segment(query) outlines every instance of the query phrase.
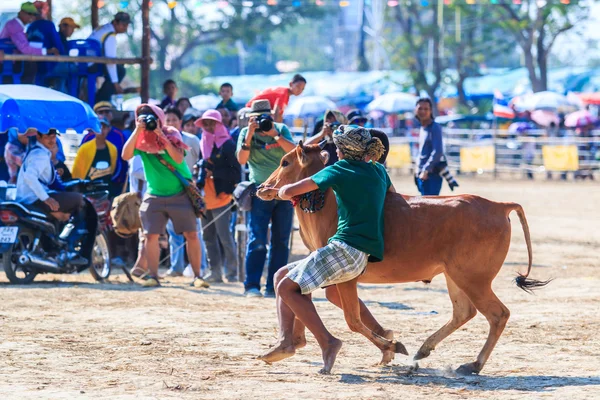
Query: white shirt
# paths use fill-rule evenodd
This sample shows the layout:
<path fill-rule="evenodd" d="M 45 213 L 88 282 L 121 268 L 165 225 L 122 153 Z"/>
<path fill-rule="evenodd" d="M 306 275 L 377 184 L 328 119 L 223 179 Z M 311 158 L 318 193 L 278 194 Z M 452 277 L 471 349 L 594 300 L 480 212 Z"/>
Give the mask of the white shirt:
<path fill-rule="evenodd" d="M 193 169 L 200 159 L 200 139 L 196 136 L 186 132 L 181 132 L 183 141 L 190 149 L 186 151 L 184 159 L 189 168 L 191 173 L 193 174 Z"/>
<path fill-rule="evenodd" d="M 25 204 L 31 204 L 38 200 L 44 201 L 49 198 L 48 192 L 49 190 L 48 186 L 55 180 L 55 170 L 51 158 L 51 152 L 44 146 L 37 144 L 29 151 L 19 171 L 17 179 L 17 190 L 16 201 Z"/>
<path fill-rule="evenodd" d="M 146 192 L 147 184 L 141 156 L 135 155 L 130 163 L 129 177 L 130 191 L 135 193 L 138 192 L 139 185 L 141 185 L 141 193 L 142 197 Z"/>
<path fill-rule="evenodd" d="M 108 36 L 104 42 L 104 52 L 103 56 L 113 58 L 117 58 L 117 44 L 115 34 Z M 98 41 L 102 44 L 104 38 L 107 35 L 115 32 L 114 26 L 110 23 L 108 23 L 99 28 L 90 35 L 88 39 L 94 39 Z M 118 77 L 116 64 L 107 64 L 106 67 L 112 83 L 118 83 Z"/>

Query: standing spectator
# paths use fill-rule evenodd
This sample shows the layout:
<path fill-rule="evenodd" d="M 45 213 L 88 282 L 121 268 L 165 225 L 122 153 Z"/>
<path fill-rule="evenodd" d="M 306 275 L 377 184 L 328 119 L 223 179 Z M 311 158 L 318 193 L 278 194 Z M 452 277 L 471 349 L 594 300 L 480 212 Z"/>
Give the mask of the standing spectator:
<path fill-rule="evenodd" d="M 223 107 L 227 109 L 234 114 L 239 110 L 238 105 L 232 100 L 233 94 L 233 86 L 229 83 L 223 83 L 220 88 L 219 94 L 222 100 L 219 103 L 216 108 L 218 109 Z"/>
<path fill-rule="evenodd" d="M 248 113 L 251 112 L 251 108 L 245 107 L 238 111 L 235 126 L 230 130 L 230 134 L 235 143 L 237 143 L 239 135 L 242 129 L 248 126 Z"/>
<path fill-rule="evenodd" d="M 341 125 L 346 125 L 347 121 L 346 117 L 342 112 L 335 110 L 327 110 L 322 121 L 320 131 L 319 131 L 306 141 L 306 144 L 319 144 L 320 142 L 325 141 L 323 148 L 329 155 L 327 166 L 335 164 L 338 160 L 336 146 L 333 141 L 333 132 Z"/>
<path fill-rule="evenodd" d="M 186 111 L 191 108 L 192 108 L 190 100 L 186 97 L 182 97 L 177 100 L 175 104 L 175 108 L 176 106 L 184 116 L 186 112 Z"/>
<path fill-rule="evenodd" d="M 147 191 L 140 209 L 140 215 L 146 240 L 146 254 L 148 263 L 149 277 L 143 285 L 148 287 L 159 286 L 158 271 L 160 253 L 159 246 L 159 236 L 165 230 L 168 220 L 172 220 L 176 233 L 183 234 L 187 242 L 187 253 L 195 278 L 191 286 L 198 287 L 210 286 L 200 278 L 201 244 L 198 239 L 196 216 L 193 207 L 182 183 L 176 176 L 163 162 L 167 163 L 187 179 L 191 179 L 192 175 L 184 159 L 184 151 L 189 148 L 183 143 L 180 132 L 176 129 L 166 126 L 164 113 L 158 106 L 143 104 L 136 109 L 136 128 L 123 149 L 123 159 L 128 161 L 135 155 L 141 156 L 147 183 Z M 150 115 L 158 120 L 157 127 L 154 131 L 148 131 L 144 117 Z"/>
<path fill-rule="evenodd" d="M 140 199 L 143 199 L 147 185 L 141 156 L 137 155 L 133 157 L 130 163 L 129 178 L 130 192 L 136 193 Z M 138 253 L 136 261 L 130 272 L 133 276 L 141 277 L 148 272 L 148 267 L 146 254 L 145 237 L 141 228 L 138 234 Z"/>
<path fill-rule="evenodd" d="M 200 144 L 202 156 L 198 186 L 204 189 L 206 206 L 207 210 L 201 224 L 206 227 L 203 233 L 208 254 L 209 273 L 203 278 L 210 282 L 222 282 L 224 272 L 228 281 L 232 282 L 237 280 L 237 264 L 235 244 L 230 230 L 232 194 L 241 177 L 241 167 L 236 157 L 236 146 L 223 123 L 219 112 L 215 110 L 207 110 L 196 123 L 202 127 L 203 133 Z"/>
<path fill-rule="evenodd" d="M 131 21 L 130 14 L 123 12 L 118 12 L 111 23 L 106 24 L 95 30 L 88 39 L 94 39 L 101 43 L 102 52 L 104 57 L 117 58 L 117 48 L 116 35 L 126 33 Z M 110 101 L 113 94 L 122 94 L 123 90 L 120 83 L 125 76 L 126 72 L 123 65 L 109 64 L 98 67 L 105 69 L 105 80 L 102 86 L 96 94 L 96 102 Z M 87 84 L 94 84 L 93 81 Z"/>
<path fill-rule="evenodd" d="M 81 179 L 98 180 L 103 182 L 109 184 L 109 194 L 112 199 L 121 193 L 122 185 L 116 185 L 113 176 L 117 168 L 118 157 L 117 148 L 107 140 L 107 136 L 111 129 L 109 121 L 105 118 L 101 116 L 100 120 L 101 128 L 101 132 L 95 134 L 94 139 L 82 144 L 79 149 L 75 158 L 72 169 L 72 176 L 76 179 Z"/>
<path fill-rule="evenodd" d="M 349 125 L 355 125 L 360 127 L 364 127 L 368 120 L 359 109 L 356 109 L 349 111 L 347 115 L 346 116 Z"/>
<path fill-rule="evenodd" d="M 58 31 L 60 39 L 63 45 L 63 49 L 66 50 L 64 54 L 68 54 L 68 42 L 69 38 L 74 34 L 75 29 L 80 29 L 81 27 L 75 22 L 73 18 L 69 17 L 65 17 L 60 21 L 59 26 L 59 31 Z"/>
<path fill-rule="evenodd" d="M 287 264 L 289 253 L 289 238 L 291 233 L 293 218 L 293 208 L 291 202 L 278 200 L 264 201 L 253 195 L 252 200 L 252 208 L 249 213 L 249 239 L 246 256 L 246 267 L 245 296 L 250 297 L 262 297 L 260 290 L 260 281 L 267 254 L 267 238 L 269 223 L 271 223 L 270 255 L 268 265 L 268 271 L 265 296 L 274 297 L 273 276 L 278 269 Z M 272 110 L 268 100 L 258 100 L 252 103 L 252 109 L 249 115 L 249 126 L 241 131 L 238 139 L 237 150 L 237 158 L 241 165 L 248 163 L 250 174 L 250 181 L 257 185 L 262 184 L 279 166 L 284 155 L 296 147 L 291 134 L 286 125 L 272 121 Z M 260 126 L 257 119 L 259 115 L 261 120 Z"/>
<path fill-rule="evenodd" d="M 289 83 L 289 87 L 279 87 L 267 88 L 252 98 L 245 106 L 250 107 L 255 100 L 268 100 L 274 113 L 274 118 L 276 122 L 282 122 L 285 109 L 289 103 L 289 99 L 291 95 L 297 96 L 301 95 L 305 88 L 307 81 L 301 74 L 296 74 Z"/>
<path fill-rule="evenodd" d="M 165 109 L 172 106 L 176 106 L 176 100 L 178 89 L 176 82 L 171 79 L 167 79 L 163 84 L 163 92 L 165 96 L 160 104 L 160 108 Z"/>
<path fill-rule="evenodd" d="M 195 121 L 200 117 L 199 112 L 193 109 L 188 109 L 186 113 L 183 116 L 182 123 L 182 127 L 183 131 L 199 138 L 201 137 L 200 132 L 201 132 L 200 128 L 195 125 Z"/>
<path fill-rule="evenodd" d="M 227 108 L 223 107 L 219 107 L 216 109 L 220 114 L 222 119 L 222 123 L 225 128 L 229 131 L 231 129 L 232 115 L 230 111 Z"/>
<path fill-rule="evenodd" d="M 176 129 L 181 133 L 183 142 L 188 148 L 184 157 L 185 162 L 192 173 L 193 174 L 200 159 L 200 140 L 194 135 L 181 131 L 182 125 L 182 117 L 180 111 L 175 107 L 168 107 L 165 111 L 165 124 Z M 173 221 L 169 220 L 167 224 L 167 232 L 169 236 L 170 258 L 170 267 L 165 276 L 173 277 L 178 276 L 183 276 L 184 270 L 184 252 L 183 247 L 185 240 L 183 235 L 176 233 Z M 200 220 L 197 220 L 198 238 L 202 246 L 202 263 L 201 270 L 207 270 L 206 252 L 204 245 L 202 231 L 200 224 Z"/>
<path fill-rule="evenodd" d="M 442 184 L 442 178 L 439 174 L 439 165 L 443 160 L 444 157 L 441 126 L 435 122 L 432 113 L 432 101 L 428 98 L 420 98 L 416 104 L 416 118 L 420 122 L 419 141 L 419 147 L 416 172 L 417 177 L 416 182 L 421 195 L 439 195 Z"/>

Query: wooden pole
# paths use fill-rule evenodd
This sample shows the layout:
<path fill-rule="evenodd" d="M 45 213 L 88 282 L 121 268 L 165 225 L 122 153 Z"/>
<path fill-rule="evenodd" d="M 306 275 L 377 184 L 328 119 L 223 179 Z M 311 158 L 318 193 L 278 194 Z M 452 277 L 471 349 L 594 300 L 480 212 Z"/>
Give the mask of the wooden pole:
<path fill-rule="evenodd" d="M 92 28 L 95 30 L 99 25 L 98 3 L 98 0 L 91 0 L 91 20 Z"/>
<path fill-rule="evenodd" d="M 47 20 L 52 21 L 52 0 L 47 0 L 48 10 Z"/>
<path fill-rule="evenodd" d="M 150 40 L 151 36 L 150 31 L 150 23 L 149 19 L 150 5 L 150 0 L 142 0 L 142 28 L 143 32 L 142 39 L 142 53 L 141 76 L 141 99 L 142 103 L 147 103 L 149 100 L 150 68 L 151 61 L 150 54 Z"/>

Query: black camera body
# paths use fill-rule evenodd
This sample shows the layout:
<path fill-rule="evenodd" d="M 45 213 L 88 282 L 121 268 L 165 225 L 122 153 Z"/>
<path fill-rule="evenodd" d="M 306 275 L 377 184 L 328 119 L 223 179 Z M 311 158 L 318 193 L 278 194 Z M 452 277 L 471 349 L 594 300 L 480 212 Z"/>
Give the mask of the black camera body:
<path fill-rule="evenodd" d="M 268 114 L 262 114 L 258 116 L 257 115 L 256 121 L 258 125 L 260 130 L 263 132 L 267 132 L 273 129 L 273 123 L 274 121 L 272 116 Z"/>
<path fill-rule="evenodd" d="M 158 122 L 157 117 L 151 114 L 144 114 L 139 116 L 143 118 L 143 120 L 146 125 L 146 130 L 151 131 L 155 131 L 158 126 Z"/>

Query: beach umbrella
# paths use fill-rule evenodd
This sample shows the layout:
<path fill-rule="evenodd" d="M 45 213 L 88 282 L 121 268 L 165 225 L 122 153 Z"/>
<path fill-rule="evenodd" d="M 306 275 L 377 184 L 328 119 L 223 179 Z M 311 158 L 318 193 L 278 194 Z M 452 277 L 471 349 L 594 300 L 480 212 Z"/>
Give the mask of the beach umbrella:
<path fill-rule="evenodd" d="M 45 132 L 52 128 L 64 133 L 70 128 L 78 133 L 82 133 L 88 129 L 98 132 L 100 131 L 100 124 L 97 116 L 88 104 L 76 98 L 55 90 L 39 86 L 22 84 L 18 85 L 0 85 L 0 132 L 5 132 L 10 128 L 15 128 L 23 134 L 30 127 Z"/>
<path fill-rule="evenodd" d="M 189 99 L 192 107 L 200 111 L 205 111 L 211 109 L 215 109 L 217 105 L 218 105 L 220 101 L 219 97 L 212 95 L 199 95 L 193 97 Z"/>
<path fill-rule="evenodd" d="M 571 128 L 576 128 L 583 127 L 594 124 L 597 120 L 589 111 L 585 110 L 581 110 L 567 115 L 565 118 L 565 126 Z"/>
<path fill-rule="evenodd" d="M 411 94 L 405 93 L 397 92 L 395 93 L 389 93 L 379 96 L 366 106 L 366 111 L 368 112 L 376 110 L 382 111 L 388 113 L 394 113 L 414 110 L 416 105 L 417 97 Z"/>
<path fill-rule="evenodd" d="M 316 116 L 324 114 L 325 111 L 338 109 L 335 103 L 326 97 L 320 96 L 303 96 L 305 97 L 300 97 L 293 101 L 286 109 L 285 114 L 291 117 L 300 118 L 310 116 Z"/>
<path fill-rule="evenodd" d="M 551 111 L 545 110 L 536 110 L 531 113 L 531 119 L 540 126 L 547 127 L 551 126 L 553 123 L 556 127 L 560 124 L 560 120 L 559 116 L 555 113 Z"/>
<path fill-rule="evenodd" d="M 578 109 L 578 105 L 572 100 L 561 94 L 549 91 L 543 91 L 518 97 L 512 100 L 517 110 L 522 111 L 546 110 L 561 111 L 569 110 L 573 111 Z"/>
<path fill-rule="evenodd" d="M 141 97 L 137 96 L 124 101 L 123 100 L 122 107 L 122 111 L 135 111 L 137 107 L 141 104 Z M 149 104 L 157 105 L 161 103 L 158 100 L 154 99 L 149 99 L 148 104 Z"/>

